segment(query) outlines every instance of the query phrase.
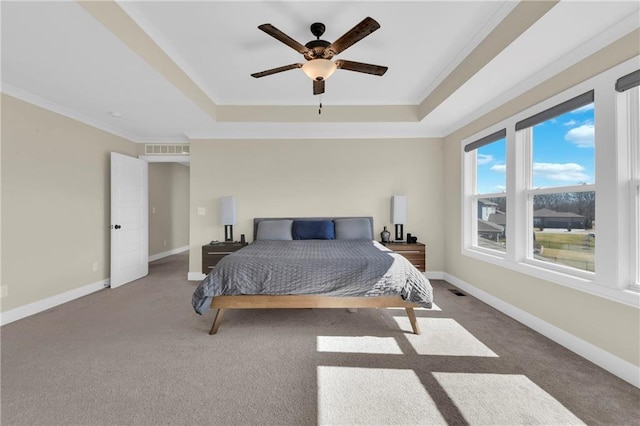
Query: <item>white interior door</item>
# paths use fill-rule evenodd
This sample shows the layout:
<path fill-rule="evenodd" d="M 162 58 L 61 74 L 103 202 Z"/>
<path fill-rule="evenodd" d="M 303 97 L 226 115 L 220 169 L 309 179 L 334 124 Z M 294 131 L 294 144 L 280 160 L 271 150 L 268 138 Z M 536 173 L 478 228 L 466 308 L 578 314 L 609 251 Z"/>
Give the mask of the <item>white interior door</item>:
<path fill-rule="evenodd" d="M 142 277 L 148 275 L 148 165 L 146 161 L 116 153 L 111 153 L 111 259 L 110 284 L 112 289 Z"/>

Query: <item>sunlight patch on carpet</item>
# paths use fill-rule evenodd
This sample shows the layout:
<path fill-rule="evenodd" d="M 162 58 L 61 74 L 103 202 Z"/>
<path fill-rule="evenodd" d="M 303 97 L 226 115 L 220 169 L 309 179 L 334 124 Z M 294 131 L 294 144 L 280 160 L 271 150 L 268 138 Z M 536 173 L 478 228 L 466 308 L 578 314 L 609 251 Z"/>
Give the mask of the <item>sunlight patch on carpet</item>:
<path fill-rule="evenodd" d="M 387 369 L 377 369 L 319 366 L 317 370 L 318 380 L 318 423 L 322 425 L 330 424 L 335 425 L 356 424 L 379 425 L 402 424 L 447 424 L 418 377 L 413 370 Z"/>
<path fill-rule="evenodd" d="M 317 336 L 317 352 L 355 353 L 382 354 L 401 354 L 403 353 L 395 338 L 391 337 L 357 336 Z"/>
<path fill-rule="evenodd" d="M 419 355 L 467 356 L 490 357 L 499 357 L 495 353 L 474 336 L 455 320 L 451 318 L 417 318 L 418 323 L 421 330 L 421 334 L 417 335 L 410 333 L 406 334 L 406 338 L 414 348 Z M 393 318 L 402 330 L 411 331 L 409 319 L 405 316 L 399 316 Z"/>
<path fill-rule="evenodd" d="M 500 424 L 577 425 L 585 424 L 554 398 L 525 376 L 521 375 L 481 374 L 465 373 L 432 373 L 439 383 L 458 408 L 469 424 Z"/>

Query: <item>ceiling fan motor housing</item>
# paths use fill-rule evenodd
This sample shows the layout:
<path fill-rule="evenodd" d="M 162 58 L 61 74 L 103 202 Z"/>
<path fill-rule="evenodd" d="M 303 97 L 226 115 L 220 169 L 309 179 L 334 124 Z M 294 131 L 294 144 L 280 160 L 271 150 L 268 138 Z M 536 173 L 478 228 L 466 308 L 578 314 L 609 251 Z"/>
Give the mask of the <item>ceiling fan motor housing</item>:
<path fill-rule="evenodd" d="M 333 57 L 333 53 L 327 48 L 332 44 L 326 40 L 312 40 L 304 45 L 309 49 L 304 55 L 305 59 L 310 60 L 319 58 L 330 59 Z"/>

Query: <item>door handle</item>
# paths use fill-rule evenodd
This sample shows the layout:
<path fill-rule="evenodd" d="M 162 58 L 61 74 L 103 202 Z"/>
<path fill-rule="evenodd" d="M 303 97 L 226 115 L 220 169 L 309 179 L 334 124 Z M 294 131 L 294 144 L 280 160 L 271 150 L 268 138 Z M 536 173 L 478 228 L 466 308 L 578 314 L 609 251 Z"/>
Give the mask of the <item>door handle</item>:
<path fill-rule="evenodd" d="M 114 227 L 116 230 L 121 228 L 121 225 L 115 225 Z"/>

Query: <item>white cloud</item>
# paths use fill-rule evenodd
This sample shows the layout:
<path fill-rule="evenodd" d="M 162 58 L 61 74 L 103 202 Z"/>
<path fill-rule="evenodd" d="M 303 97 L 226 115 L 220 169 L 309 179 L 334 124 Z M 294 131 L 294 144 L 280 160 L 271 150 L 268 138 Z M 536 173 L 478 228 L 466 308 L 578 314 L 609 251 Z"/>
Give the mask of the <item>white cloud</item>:
<path fill-rule="evenodd" d="M 533 163 L 533 171 L 534 175 L 549 180 L 570 183 L 582 183 L 590 181 L 590 176 L 585 173 L 585 168 L 579 164 L 573 163 Z"/>
<path fill-rule="evenodd" d="M 591 103 L 589 104 L 571 111 L 571 113 L 580 113 L 592 110 L 594 109 L 594 103 Z"/>
<path fill-rule="evenodd" d="M 589 175 L 585 173 L 585 167 L 575 163 L 533 163 L 533 172 L 535 176 L 540 177 L 547 180 L 578 184 L 580 183 L 589 182 L 591 179 Z M 496 164 L 491 167 L 490 170 L 495 172 L 506 173 L 506 164 Z"/>
<path fill-rule="evenodd" d="M 578 122 L 574 120 L 571 120 L 562 124 L 566 125 L 564 126 L 573 126 L 577 124 L 578 124 Z"/>
<path fill-rule="evenodd" d="M 477 165 L 479 166 L 487 164 L 493 162 L 494 159 L 492 155 L 486 154 L 482 154 L 478 153 L 477 156 Z"/>
<path fill-rule="evenodd" d="M 497 191 L 495 192 L 504 192 L 506 191 L 506 187 L 502 185 L 496 185 L 495 187 Z"/>
<path fill-rule="evenodd" d="M 594 147 L 594 124 L 588 123 L 571 129 L 565 134 L 565 139 L 580 148 L 590 148 Z"/>

